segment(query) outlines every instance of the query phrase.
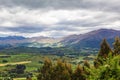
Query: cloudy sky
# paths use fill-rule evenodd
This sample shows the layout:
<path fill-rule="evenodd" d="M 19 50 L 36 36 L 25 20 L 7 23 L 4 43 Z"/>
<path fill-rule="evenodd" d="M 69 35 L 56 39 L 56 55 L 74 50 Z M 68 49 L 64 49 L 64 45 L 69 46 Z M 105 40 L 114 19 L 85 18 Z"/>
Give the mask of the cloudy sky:
<path fill-rule="evenodd" d="M 5 36 L 14 35 L 30 37 L 40 36 L 59 37 L 60 37 L 73 34 L 81 34 L 94 30 L 102 28 L 115 29 L 120 30 L 120 0 L 0 0 L 0 36 Z"/>

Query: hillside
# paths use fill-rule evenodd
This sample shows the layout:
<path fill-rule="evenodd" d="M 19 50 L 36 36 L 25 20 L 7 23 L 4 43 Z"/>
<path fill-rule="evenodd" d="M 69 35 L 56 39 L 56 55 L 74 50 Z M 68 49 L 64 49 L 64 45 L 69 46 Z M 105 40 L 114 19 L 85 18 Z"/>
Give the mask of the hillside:
<path fill-rule="evenodd" d="M 65 44 L 65 46 L 71 47 L 79 49 L 80 48 L 85 48 L 87 47 L 92 48 L 99 48 L 99 46 L 101 42 L 102 39 L 104 38 L 108 39 L 107 40 L 111 45 L 112 47 L 112 44 L 114 40 L 114 39 L 116 36 L 120 36 L 120 31 L 109 29 L 101 29 L 97 30 L 94 30 L 96 31 L 89 32 L 85 34 L 76 35 L 72 35 L 64 38 L 61 42 L 63 44 Z"/>

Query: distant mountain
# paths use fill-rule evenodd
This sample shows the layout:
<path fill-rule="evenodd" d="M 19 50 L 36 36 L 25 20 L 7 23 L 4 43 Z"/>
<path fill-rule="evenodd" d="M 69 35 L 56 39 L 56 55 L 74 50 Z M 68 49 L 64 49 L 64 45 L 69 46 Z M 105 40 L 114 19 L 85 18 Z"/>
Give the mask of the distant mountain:
<path fill-rule="evenodd" d="M 63 38 L 64 39 L 60 42 L 63 44 L 68 47 L 71 47 L 79 49 L 82 48 L 99 48 L 100 44 L 103 39 L 104 38 L 108 39 L 107 40 L 111 45 L 112 46 L 113 41 L 114 43 L 114 39 L 116 36 L 120 36 L 120 31 L 109 29 L 100 29 L 98 30 L 94 30 L 96 31 L 89 32 L 85 34 L 75 35 L 71 35 L 67 37 Z"/>
<path fill-rule="evenodd" d="M 9 36 L 7 37 L 0 37 L 0 41 L 7 40 L 23 40 L 27 38 L 20 36 Z"/>
<path fill-rule="evenodd" d="M 13 47 L 25 46 L 26 47 L 48 47 L 57 46 L 57 42 L 61 41 L 59 40 L 61 39 L 56 39 L 54 38 L 41 36 L 37 37 L 27 38 L 20 36 L 9 36 L 7 37 L 0 37 L 0 49 L 3 49 L 3 47 L 6 48 L 8 48 L 12 46 Z"/>
<path fill-rule="evenodd" d="M 39 47 L 37 48 L 44 47 L 57 47 L 62 45 L 59 45 L 58 41 L 59 43 L 61 39 L 51 38 L 52 37 L 47 37 L 39 36 L 41 37 L 36 37 L 28 38 L 23 42 L 25 43 L 19 44 L 23 46 L 23 45 L 29 47 Z M 27 44 L 26 45 L 26 43 L 27 43 Z"/>
<path fill-rule="evenodd" d="M 98 30 L 92 31 L 84 34 L 76 35 L 71 35 L 61 38 L 54 38 L 41 36 L 37 37 L 27 38 L 20 36 L 12 36 L 4 37 L 0 37 L 0 49 L 12 47 L 22 47 L 20 46 L 27 47 L 39 47 L 37 48 L 44 47 L 70 47 L 78 49 L 83 48 L 99 48 L 100 44 L 103 39 L 104 38 L 108 39 L 107 40 L 111 45 L 112 46 L 113 41 L 114 43 L 114 39 L 116 36 L 120 36 L 120 31 L 116 30 L 108 29 L 100 29 Z"/>
<path fill-rule="evenodd" d="M 49 44 L 55 43 L 60 41 L 60 39 L 53 38 L 49 37 L 39 36 L 41 37 L 33 37 L 28 39 L 28 41 L 32 42 L 43 43 L 51 43 Z"/>

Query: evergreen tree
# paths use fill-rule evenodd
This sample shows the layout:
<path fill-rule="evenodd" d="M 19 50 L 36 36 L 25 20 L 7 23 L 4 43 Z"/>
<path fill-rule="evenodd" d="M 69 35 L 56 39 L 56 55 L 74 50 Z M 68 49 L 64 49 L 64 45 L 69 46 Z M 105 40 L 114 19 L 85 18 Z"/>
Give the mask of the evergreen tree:
<path fill-rule="evenodd" d="M 110 58 L 106 58 L 106 60 L 104 64 L 105 65 L 101 65 L 97 68 L 91 68 L 90 71 L 91 74 L 89 75 L 88 80 L 120 80 L 120 67 L 119 63 L 120 59 L 120 55 L 116 55 L 118 56 L 114 56 Z"/>
<path fill-rule="evenodd" d="M 89 68 L 90 68 L 90 65 L 86 59 L 84 62 L 84 65 L 82 66 Z"/>
<path fill-rule="evenodd" d="M 70 65 L 65 62 L 62 62 L 60 59 L 59 61 L 58 59 L 57 64 L 54 68 L 53 72 L 52 76 L 53 74 L 53 79 L 51 80 L 71 80 L 71 75 L 72 69 Z"/>
<path fill-rule="evenodd" d="M 94 60 L 94 67 L 97 68 L 102 64 L 102 60 L 98 60 L 100 59 L 98 58 Z"/>
<path fill-rule="evenodd" d="M 52 63 L 50 59 L 46 58 L 45 57 L 45 61 L 43 66 L 40 70 L 40 73 L 37 78 L 39 79 L 37 80 L 51 80 L 51 75 L 53 74 L 51 74 L 53 69 L 52 68 Z"/>
<path fill-rule="evenodd" d="M 100 50 L 98 56 L 99 57 L 105 58 L 108 57 L 109 53 L 112 53 L 112 51 L 109 45 L 106 40 L 107 39 L 103 39 L 102 44 L 101 42 Z"/>
<path fill-rule="evenodd" d="M 120 54 L 120 38 L 118 36 L 117 38 L 116 36 L 115 41 L 113 45 L 114 47 L 113 52 L 114 50 L 114 55 Z"/>
<path fill-rule="evenodd" d="M 72 79 L 73 80 L 86 80 L 86 79 L 83 69 L 79 64 L 73 74 Z"/>
<path fill-rule="evenodd" d="M 100 50 L 98 54 L 97 59 L 95 59 L 94 63 L 94 67 L 97 68 L 101 65 L 103 65 L 104 62 L 111 52 L 113 55 L 113 53 L 107 41 L 105 40 L 107 39 L 103 39 L 102 44 L 101 42 Z"/>
<path fill-rule="evenodd" d="M 85 60 L 83 66 L 83 70 L 86 76 L 87 74 L 87 76 L 90 75 L 90 71 L 87 69 L 90 69 L 90 65 L 87 60 Z"/>

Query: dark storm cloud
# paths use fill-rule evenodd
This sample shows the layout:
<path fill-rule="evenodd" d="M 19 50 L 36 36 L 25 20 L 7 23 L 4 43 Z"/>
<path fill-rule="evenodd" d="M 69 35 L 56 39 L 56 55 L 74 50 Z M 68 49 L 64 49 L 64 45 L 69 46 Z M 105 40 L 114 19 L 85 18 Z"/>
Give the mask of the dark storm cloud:
<path fill-rule="evenodd" d="M 120 12 L 120 4 L 119 0 L 108 0 L 110 1 L 106 0 L 0 0 L 0 5 L 3 6 L 13 7 L 17 6 L 26 7 L 30 9 L 34 9 L 36 8 L 40 9 L 38 8 L 45 9 L 45 8 L 52 9 L 88 9 L 99 10 L 103 10 L 116 12 Z"/>

